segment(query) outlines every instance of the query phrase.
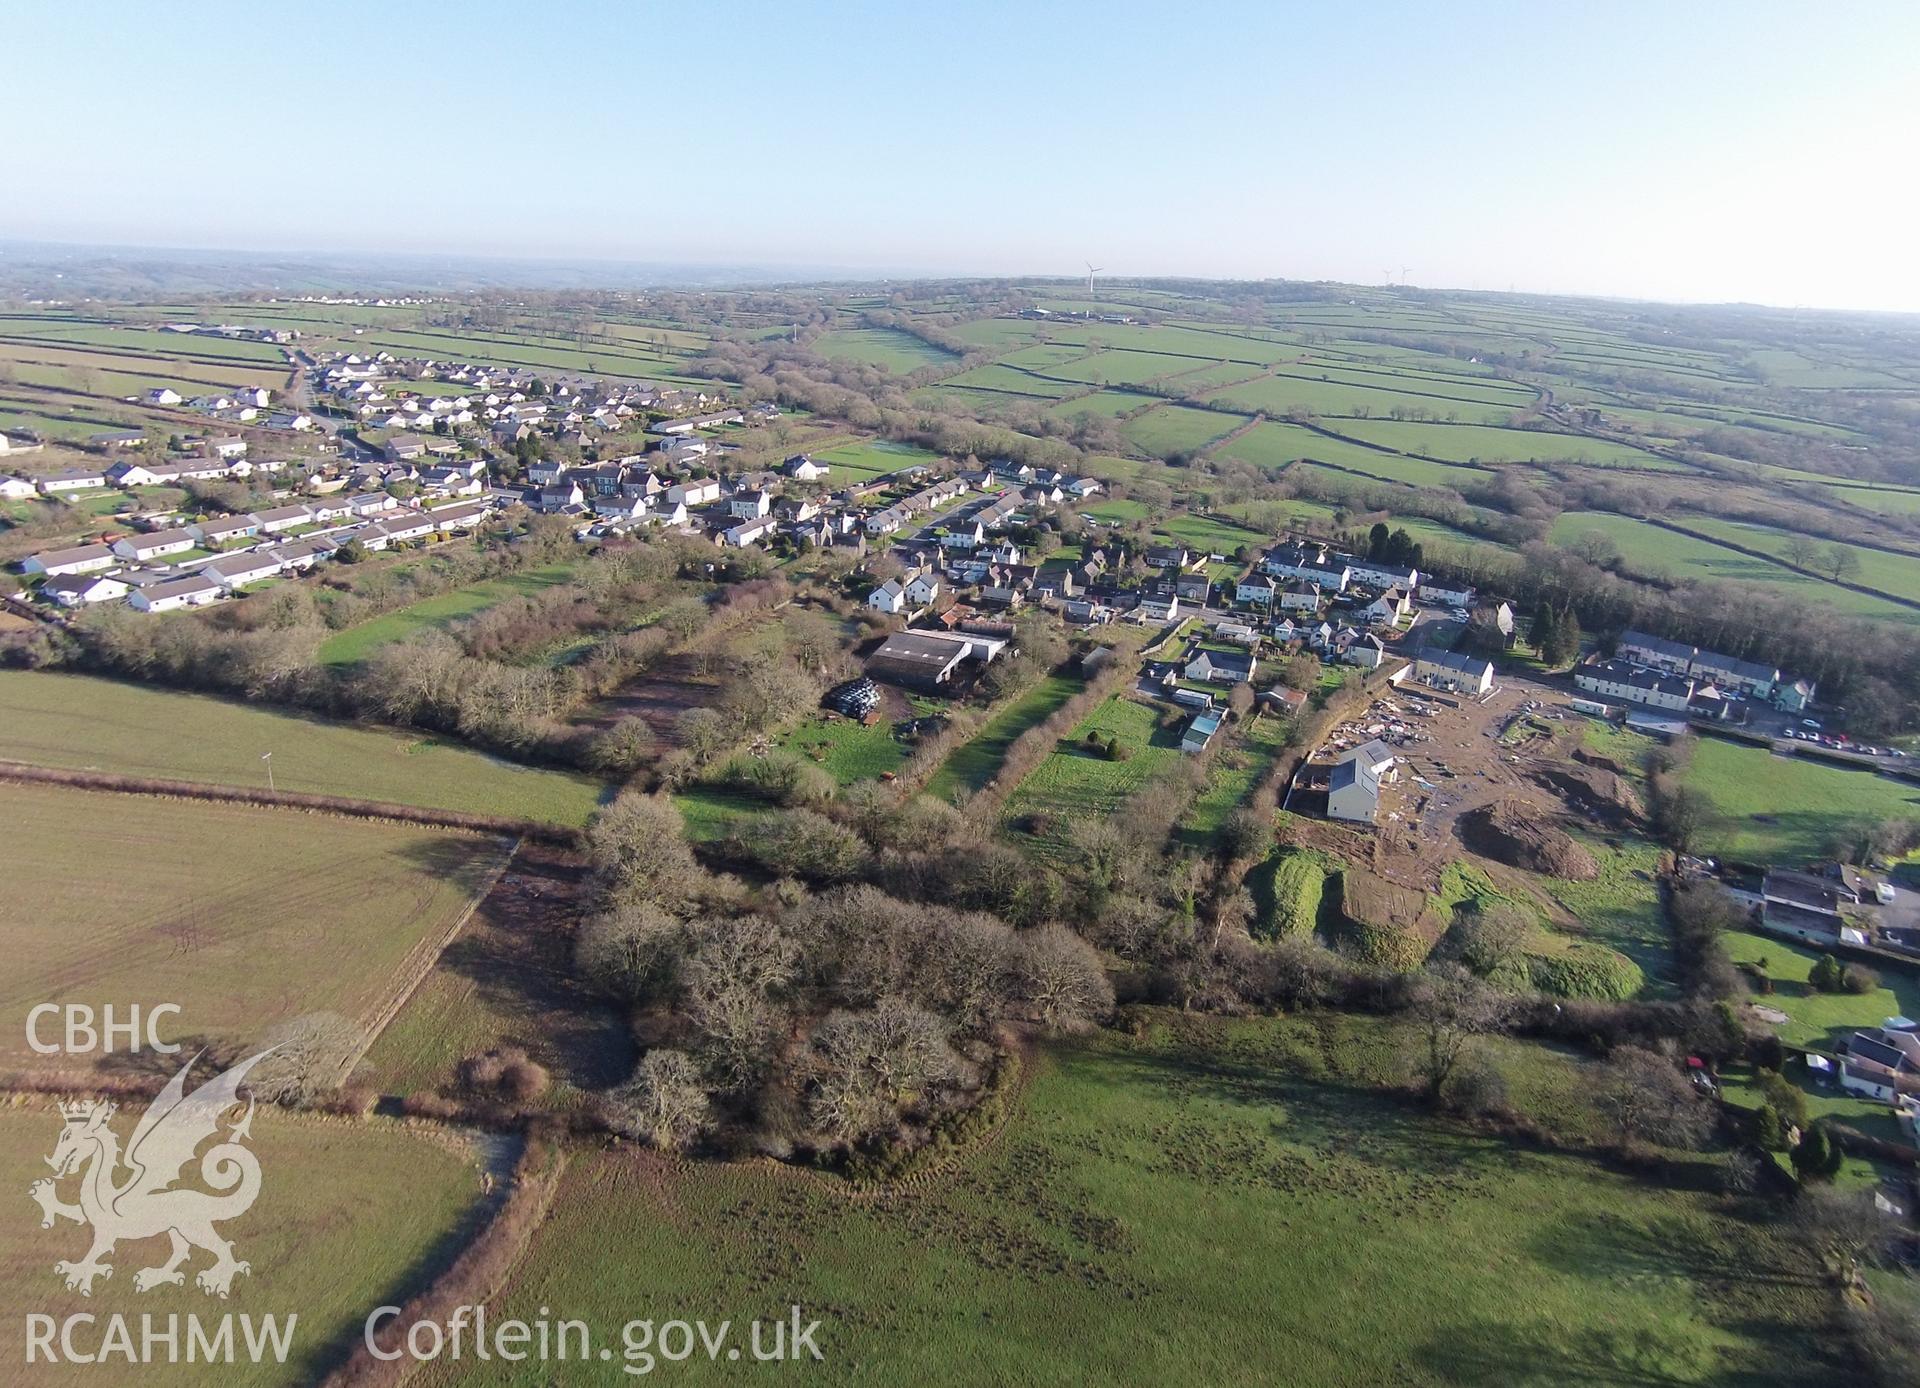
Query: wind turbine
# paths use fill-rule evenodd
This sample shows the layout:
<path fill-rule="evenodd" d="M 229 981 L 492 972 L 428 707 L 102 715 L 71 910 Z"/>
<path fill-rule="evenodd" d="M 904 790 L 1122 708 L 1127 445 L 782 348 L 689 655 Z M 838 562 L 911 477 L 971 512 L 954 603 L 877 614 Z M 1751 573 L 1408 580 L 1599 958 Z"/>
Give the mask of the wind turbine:
<path fill-rule="evenodd" d="M 1089 298 L 1094 297 L 1094 275 L 1102 271 L 1104 267 L 1096 267 L 1087 261 L 1088 277 L 1087 281 Z"/>

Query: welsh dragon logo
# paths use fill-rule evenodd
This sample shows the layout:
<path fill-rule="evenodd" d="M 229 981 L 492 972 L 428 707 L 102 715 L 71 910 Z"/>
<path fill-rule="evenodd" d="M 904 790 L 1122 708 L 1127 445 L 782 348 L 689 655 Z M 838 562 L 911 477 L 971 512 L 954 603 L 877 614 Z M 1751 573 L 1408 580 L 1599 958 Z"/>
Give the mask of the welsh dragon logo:
<path fill-rule="evenodd" d="M 54 1271 L 69 1289 L 90 1296 L 95 1278 L 110 1278 L 114 1269 L 103 1260 L 118 1244 L 168 1235 L 171 1247 L 166 1262 L 136 1272 L 133 1284 L 138 1292 L 185 1283 L 184 1265 L 198 1248 L 212 1254 L 215 1261 L 195 1274 L 195 1284 L 206 1293 L 226 1299 L 235 1276 L 251 1270 L 214 1226 L 247 1212 L 260 1192 L 261 1170 L 257 1156 L 246 1146 L 255 1105 L 249 1089 L 245 1112 L 199 1160 L 199 1177 L 212 1191 L 171 1188 L 203 1142 L 219 1133 L 222 1121 L 240 1103 L 239 1089 L 248 1072 L 270 1052 L 261 1052 L 233 1066 L 189 1095 L 184 1091 L 191 1060 L 173 1077 L 140 1118 L 123 1154 L 110 1122 L 117 1109 L 111 1101 L 88 1099 L 60 1104 L 64 1126 L 49 1162 L 55 1176 L 34 1181 L 27 1192 L 43 1211 L 42 1229 L 64 1219 L 92 1227 L 93 1241 L 83 1260 L 55 1262 Z M 58 1197 L 58 1182 L 79 1174 L 78 1204 L 67 1204 Z"/>

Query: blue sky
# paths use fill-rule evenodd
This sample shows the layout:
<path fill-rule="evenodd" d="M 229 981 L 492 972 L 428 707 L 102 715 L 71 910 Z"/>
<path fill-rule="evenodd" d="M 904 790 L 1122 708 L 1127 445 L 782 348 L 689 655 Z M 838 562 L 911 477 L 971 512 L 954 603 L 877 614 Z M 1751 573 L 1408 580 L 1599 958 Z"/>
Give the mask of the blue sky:
<path fill-rule="evenodd" d="M 0 237 L 278 250 L 440 252 L 1000 274 L 1080 273 L 1089 258 L 1113 274 L 1317 278 L 1475 287 L 1919 311 L 1920 6 L 1888 3 L 1325 4 L 586 4 L 185 4 L 9 0 Z"/>

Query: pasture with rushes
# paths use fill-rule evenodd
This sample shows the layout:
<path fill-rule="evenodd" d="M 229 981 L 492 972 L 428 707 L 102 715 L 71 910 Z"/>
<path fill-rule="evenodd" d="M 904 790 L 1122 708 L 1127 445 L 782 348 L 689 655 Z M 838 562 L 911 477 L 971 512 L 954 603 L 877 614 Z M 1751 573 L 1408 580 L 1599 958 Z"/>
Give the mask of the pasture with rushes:
<path fill-rule="evenodd" d="M 602 782 L 574 773 L 524 766 L 480 753 L 450 741 L 390 729 L 342 724 L 270 708 L 80 675 L 0 670 L 0 760 L 45 767 L 266 789 L 268 767 L 261 756 L 272 753 L 273 784 L 279 789 L 577 826 L 587 824 L 608 792 Z"/>
<path fill-rule="evenodd" d="M 645 1310 L 698 1307 L 709 1319 L 820 1318 L 823 1367 L 839 1383 L 935 1381 L 964 1363 L 969 1380 L 1033 1384 L 1083 1380 L 1177 1384 L 1565 1384 L 1631 1362 L 1638 1382 L 1817 1384 L 1843 1368 L 1827 1326 L 1828 1291 L 1799 1245 L 1744 1205 L 1712 1194 L 1714 1158 L 1680 1159 L 1676 1186 L 1624 1175 L 1588 1159 L 1518 1147 L 1432 1115 L 1388 1086 L 1406 1036 L 1372 1020 L 1314 1014 L 1236 1023 L 1153 1013 L 1139 1040 L 1112 1033 L 1044 1049 L 996 1138 L 961 1150 L 934 1179 L 865 1191 L 815 1173 L 766 1164 L 689 1164 L 622 1147 L 580 1157 L 569 1170 L 551 1216 L 488 1313 L 531 1317 L 544 1305 L 608 1328 L 635 1317 L 634 1286 L 645 1287 Z M 1528 1111 L 1570 1135 L 1591 1126 L 1589 1063 L 1545 1047 L 1503 1043 L 1490 1048 Z M 431 1366 L 426 1383 L 540 1384 L 554 1369 L 499 1363 Z M 675 1370 L 694 1383 L 746 1378 L 742 1366 L 698 1354 Z"/>
<path fill-rule="evenodd" d="M 10 966 L 0 987 L 0 1015 L 19 1019 L 41 1003 L 174 1003 L 181 1011 L 161 1026 L 166 1040 L 230 1049 L 257 1041 L 276 1026 L 308 1012 L 332 1012 L 374 1028 L 390 1001 L 430 964 L 447 933 L 491 882 L 509 847 L 500 838 L 265 807 L 186 801 L 47 786 L 0 783 L 0 811 L 11 826 L 9 888 L 33 909 L 13 912 L 0 928 Z M 0 1032 L 0 1068 L 43 1072 L 75 1061 L 32 1053 L 22 1025 Z"/>
<path fill-rule="evenodd" d="M 85 1298 L 66 1290 L 53 1265 L 85 1254 L 88 1231 L 65 1220 L 45 1231 L 23 1191 L 42 1176 L 62 1123 L 53 1099 L 33 1097 L 0 1109 L 0 1177 L 18 1207 L 0 1254 L 0 1294 L 12 1308 L 64 1318 L 84 1311 L 99 1320 L 76 1331 L 75 1347 L 95 1348 L 111 1315 L 127 1316 L 138 1352 L 142 1312 L 164 1330 L 169 1315 L 180 1316 L 179 1363 L 167 1363 L 164 1343 L 154 1360 L 118 1377 L 158 1385 L 228 1384 L 259 1388 L 316 1383 L 351 1350 L 371 1309 L 415 1295 L 446 1266 L 478 1226 L 485 1173 L 470 1141 L 452 1132 L 378 1119 L 355 1122 L 262 1107 L 255 1115 L 249 1145 L 260 1159 L 261 1194 L 249 1211 L 217 1226 L 252 1270 L 235 1278 L 228 1301 L 212 1299 L 193 1285 L 192 1276 L 214 1260 L 197 1250 L 185 1266 L 187 1285 L 135 1291 L 134 1273 L 167 1260 L 165 1238 L 122 1242 L 108 1260 L 115 1271 Z M 213 1373 L 203 1364 L 187 1364 L 186 1315 L 197 1314 L 208 1331 L 223 1313 L 297 1318 L 285 1364 L 247 1362 L 241 1328 L 235 1324 L 236 1360 Z M 98 1364 L 40 1364 L 18 1381 L 40 1384 L 94 1384 L 117 1376 Z M 126 1099 L 110 1122 L 124 1143 L 145 1106 L 141 1099 Z M 11 1363 L 23 1363 L 22 1317 L 10 1316 L 3 1350 Z M 181 1189 L 202 1189 L 195 1164 L 188 1167 Z M 218 1072 L 196 1065 L 188 1083 L 200 1084 Z M 71 1181 L 60 1194 L 74 1199 Z"/>

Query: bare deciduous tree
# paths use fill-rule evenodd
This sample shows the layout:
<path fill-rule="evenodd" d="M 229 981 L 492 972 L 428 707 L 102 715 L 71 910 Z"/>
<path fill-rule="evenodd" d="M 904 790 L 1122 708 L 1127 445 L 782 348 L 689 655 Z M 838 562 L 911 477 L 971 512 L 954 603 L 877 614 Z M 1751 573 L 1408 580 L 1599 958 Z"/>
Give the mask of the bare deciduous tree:
<path fill-rule="evenodd" d="M 710 1103 L 697 1063 L 682 1051 L 659 1047 L 648 1052 L 639 1062 L 631 1079 L 605 1098 L 606 1120 L 615 1131 L 669 1150 L 687 1146 L 705 1129 L 710 1120 Z"/>

